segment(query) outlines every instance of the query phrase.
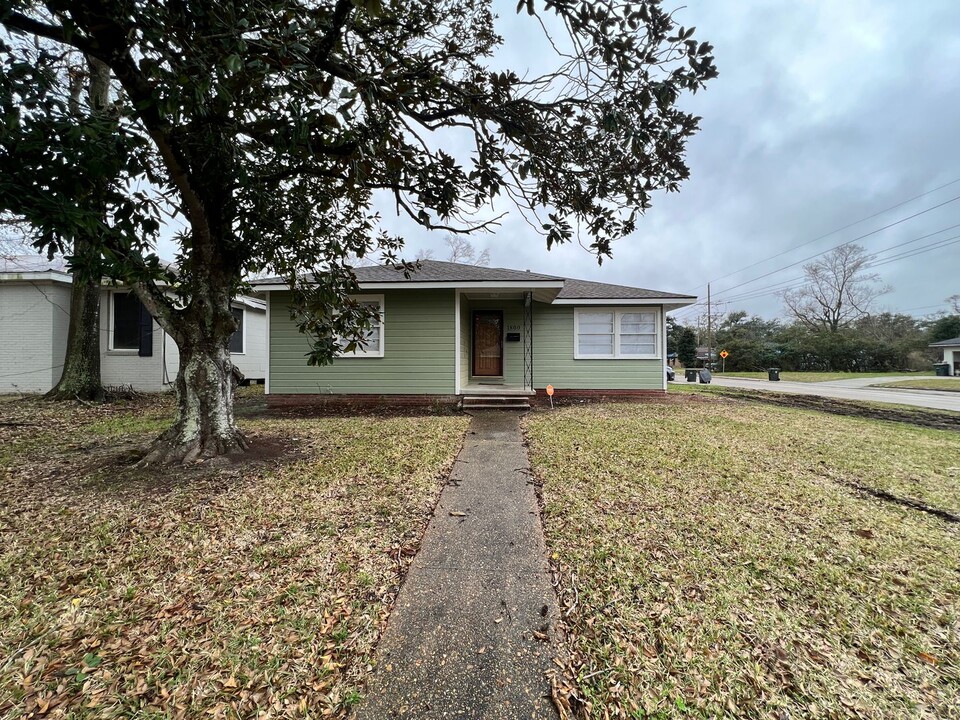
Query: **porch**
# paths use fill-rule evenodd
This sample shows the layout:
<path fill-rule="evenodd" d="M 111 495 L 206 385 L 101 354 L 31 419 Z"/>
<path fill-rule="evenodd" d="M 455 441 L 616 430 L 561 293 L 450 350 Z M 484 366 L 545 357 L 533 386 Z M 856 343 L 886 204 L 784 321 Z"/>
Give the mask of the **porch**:
<path fill-rule="evenodd" d="M 456 335 L 457 381 L 456 394 L 472 398 L 526 398 L 534 395 L 533 330 L 533 304 L 536 291 L 523 288 L 505 288 L 501 290 L 493 289 L 458 291 L 456 299 L 457 330 Z"/>

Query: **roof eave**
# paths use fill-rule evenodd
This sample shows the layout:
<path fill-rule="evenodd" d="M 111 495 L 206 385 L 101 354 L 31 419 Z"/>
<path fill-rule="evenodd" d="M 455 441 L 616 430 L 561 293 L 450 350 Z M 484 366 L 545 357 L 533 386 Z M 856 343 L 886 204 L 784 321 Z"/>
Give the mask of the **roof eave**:
<path fill-rule="evenodd" d="M 559 298 L 554 301 L 553 305 L 564 305 L 585 306 L 589 305 L 600 306 L 643 305 L 662 305 L 674 309 L 691 305 L 697 301 L 697 297 L 681 297 L 677 298 L 670 297 L 666 298 Z"/>
<path fill-rule="evenodd" d="M 555 289 L 559 291 L 563 288 L 563 280 L 499 281 L 495 280 L 483 281 L 413 281 L 399 280 L 389 282 L 379 281 L 358 283 L 359 288 L 364 291 L 375 290 L 402 289 L 527 289 Z M 259 292 L 286 291 L 291 289 L 287 283 L 279 283 L 259 284 L 255 282 L 250 284 Z"/>

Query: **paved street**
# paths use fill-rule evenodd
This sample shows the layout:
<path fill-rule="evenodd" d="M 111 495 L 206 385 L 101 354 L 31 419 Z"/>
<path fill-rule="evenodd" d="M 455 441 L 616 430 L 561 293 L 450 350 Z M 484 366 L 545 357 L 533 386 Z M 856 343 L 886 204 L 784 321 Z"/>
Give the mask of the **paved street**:
<path fill-rule="evenodd" d="M 934 409 L 948 410 L 960 412 L 960 393 L 873 387 L 872 383 L 884 383 L 898 380 L 917 379 L 917 376 L 894 376 L 879 378 L 862 378 L 814 383 L 807 383 L 783 381 L 775 382 L 764 380 L 713 376 L 713 384 L 719 386 L 790 394 L 809 395 L 849 400 L 891 403 Z M 682 376 L 678 375 L 678 380 L 683 383 Z M 951 380 L 945 377 L 946 383 Z"/>

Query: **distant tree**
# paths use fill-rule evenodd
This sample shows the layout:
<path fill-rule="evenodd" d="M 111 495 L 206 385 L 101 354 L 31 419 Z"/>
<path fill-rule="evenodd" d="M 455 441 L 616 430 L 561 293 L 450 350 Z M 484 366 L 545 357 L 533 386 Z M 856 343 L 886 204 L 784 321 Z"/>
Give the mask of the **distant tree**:
<path fill-rule="evenodd" d="M 697 343 L 695 330 L 679 323 L 671 316 L 667 316 L 667 353 L 676 352 L 679 362 L 685 367 L 693 367 L 696 363 L 696 353 Z"/>
<path fill-rule="evenodd" d="M 862 246 L 855 244 L 847 244 L 834 249 L 816 261 L 804 266 L 805 283 L 797 289 L 784 291 L 781 296 L 790 314 L 798 321 L 809 328 L 834 333 L 850 325 L 868 314 L 877 298 L 889 291 L 889 287 L 879 285 L 879 276 L 868 272 L 871 256 L 867 254 Z"/>
<path fill-rule="evenodd" d="M 50 216 L 88 228 L 103 221 L 79 213 L 73 204 L 73 179 L 96 185 L 121 168 L 109 206 L 110 233 L 103 234 L 107 275 L 128 284 L 180 350 L 176 420 L 148 452 L 145 462 L 180 462 L 245 450 L 248 444 L 235 422 L 229 339 L 237 327 L 230 304 L 247 273 L 271 269 L 294 289 L 295 319 L 312 341 L 308 361 L 321 365 L 361 342 L 375 312 L 350 297 L 359 289 L 348 260 L 380 251 L 386 262 L 400 262 L 401 239 L 386 234 L 373 207 L 376 194 L 384 194 L 401 214 L 423 228 L 471 232 L 496 222 L 481 216 L 496 198 L 508 198 L 543 235 L 548 248 L 581 237 L 599 259 L 609 257 L 615 241 L 632 233 L 657 190 L 676 191 L 689 174 L 685 161 L 686 142 L 698 131 L 699 117 L 683 109 L 683 94 L 699 91 L 716 74 L 711 44 L 698 42 L 659 2 L 520 2 L 532 32 L 548 33 L 561 57 L 540 76 L 506 70 L 491 59 L 501 42 L 491 1 L 265 0 L 256 3 L 144 0 L 19 0 L 0 4 L 0 127 L 24 137 L 58 161 L 69 162 L 70 133 L 42 132 L 70 121 L 64 90 L 48 70 L 60 54 L 77 51 L 106 63 L 118 83 L 116 110 L 122 129 L 114 150 L 70 177 L 41 166 L 42 176 L 0 173 L 10 192 L 43 189 L 54 210 Z M 174 269 L 161 263 L 154 249 L 163 212 L 184 218 Z M 40 228 L 48 245 L 61 248 L 64 241 L 60 224 Z M 472 150 L 460 158 L 451 155 L 447 141 L 457 133 Z M 54 44 L 53 54 L 29 51 L 41 41 Z"/>
<path fill-rule="evenodd" d="M 955 314 L 942 317 L 934 321 L 929 328 L 929 342 L 933 343 L 955 338 L 960 337 L 960 314 Z"/>
<path fill-rule="evenodd" d="M 960 294 L 955 294 L 945 299 L 946 301 L 951 307 L 953 314 L 960 315 Z"/>
<path fill-rule="evenodd" d="M 731 371 L 754 370 L 779 364 L 779 355 L 778 338 L 781 328 L 777 321 L 768 321 L 756 316 L 750 317 L 745 311 L 737 311 L 729 314 L 720 321 L 716 332 L 717 350 L 727 350 L 729 355 L 725 362 L 725 368 Z"/>
<path fill-rule="evenodd" d="M 450 234 L 444 240 L 448 250 L 443 260 L 450 262 L 483 266 L 489 265 L 490 259 L 489 249 L 484 249 L 478 253 L 470 240 L 466 237 Z M 435 259 L 435 253 L 433 249 L 422 249 L 416 256 L 416 260 L 430 260 Z"/>
<path fill-rule="evenodd" d="M 10 260 L 18 256 L 34 252 L 26 238 L 26 233 L 15 218 L 5 215 L 0 217 L 0 260 Z"/>

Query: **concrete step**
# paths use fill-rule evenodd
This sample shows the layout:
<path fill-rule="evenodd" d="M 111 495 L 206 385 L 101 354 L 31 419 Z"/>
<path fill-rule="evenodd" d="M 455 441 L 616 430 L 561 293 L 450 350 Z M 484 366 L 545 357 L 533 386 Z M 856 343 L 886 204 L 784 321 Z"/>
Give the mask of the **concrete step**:
<path fill-rule="evenodd" d="M 464 396 L 462 403 L 463 409 L 530 409 L 529 399 L 525 396 L 505 396 L 483 395 L 481 396 Z"/>

